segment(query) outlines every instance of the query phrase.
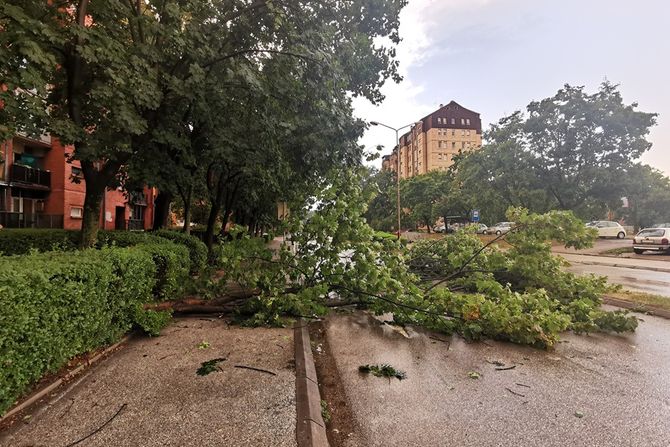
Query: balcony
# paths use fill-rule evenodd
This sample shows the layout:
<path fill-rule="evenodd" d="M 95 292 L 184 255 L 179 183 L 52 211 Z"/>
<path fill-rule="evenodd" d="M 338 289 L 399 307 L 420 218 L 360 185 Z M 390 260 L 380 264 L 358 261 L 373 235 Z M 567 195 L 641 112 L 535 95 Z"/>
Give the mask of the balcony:
<path fill-rule="evenodd" d="M 63 215 L 38 214 L 28 214 L 17 212 L 0 211 L 0 224 L 4 228 L 31 228 L 54 229 L 63 229 Z"/>
<path fill-rule="evenodd" d="M 24 185 L 33 189 L 50 190 L 51 181 L 51 172 L 18 164 L 11 164 L 9 178 L 10 182 L 18 184 L 12 186 L 20 187 Z"/>

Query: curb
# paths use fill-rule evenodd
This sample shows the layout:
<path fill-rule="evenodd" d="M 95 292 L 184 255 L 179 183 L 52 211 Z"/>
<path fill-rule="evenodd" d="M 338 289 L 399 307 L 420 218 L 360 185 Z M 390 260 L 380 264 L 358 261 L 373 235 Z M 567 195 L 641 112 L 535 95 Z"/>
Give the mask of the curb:
<path fill-rule="evenodd" d="M 318 385 L 318 381 L 312 353 L 309 334 L 306 321 L 299 319 L 294 328 L 295 363 L 296 373 L 296 410 L 297 414 L 296 431 L 296 438 L 298 447 L 329 447 L 325 425 L 321 412 L 321 400 Z"/>
<path fill-rule="evenodd" d="M 603 296 L 603 303 L 606 304 L 631 310 L 649 313 L 650 315 L 659 317 L 667 319 L 670 319 L 670 311 L 664 309 L 619 299 L 617 298 L 607 296 Z"/>
<path fill-rule="evenodd" d="M 118 342 L 106 348 L 85 363 L 70 371 L 44 388 L 37 391 L 22 402 L 13 407 L 6 413 L 0 417 L 0 423 L 5 422 L 18 413 L 44 398 L 53 391 L 83 371 L 93 366 L 93 365 L 123 344 L 130 340 L 131 335 L 126 335 Z"/>

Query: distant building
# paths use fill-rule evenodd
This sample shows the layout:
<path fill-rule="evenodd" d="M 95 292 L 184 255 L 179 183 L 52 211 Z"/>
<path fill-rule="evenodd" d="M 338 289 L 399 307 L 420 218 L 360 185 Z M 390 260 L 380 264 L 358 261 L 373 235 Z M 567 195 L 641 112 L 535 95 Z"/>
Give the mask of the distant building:
<path fill-rule="evenodd" d="M 480 148 L 482 143 L 482 131 L 480 115 L 452 101 L 448 104 L 440 106 L 438 110 L 416 122 L 412 127 L 410 131 L 400 137 L 399 145 L 394 148 L 392 154 L 383 156 L 382 161 L 382 170 L 397 171 L 398 152 L 400 157 L 400 178 L 407 178 L 437 170 L 447 170 L 453 163 L 453 157 L 460 153 Z"/>
<path fill-rule="evenodd" d="M 85 181 L 78 161 L 67 162 L 67 157 L 72 151 L 71 147 L 61 145 L 58 140 L 48 135 L 33 138 L 23 135 L 18 135 L 0 145 L 0 224 L 5 228 L 46 228 L 81 229 L 85 191 Z M 142 190 L 126 192 L 121 189 L 107 189 L 103 199 L 100 219 L 100 228 L 111 230 L 116 229 L 150 229 L 153 223 L 155 190 L 146 187 Z"/>

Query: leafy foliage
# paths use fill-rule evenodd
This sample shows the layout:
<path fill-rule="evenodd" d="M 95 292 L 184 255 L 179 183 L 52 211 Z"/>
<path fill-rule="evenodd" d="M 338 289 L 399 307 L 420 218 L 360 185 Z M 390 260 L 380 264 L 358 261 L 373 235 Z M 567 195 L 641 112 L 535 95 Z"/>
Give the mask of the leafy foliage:
<path fill-rule="evenodd" d="M 417 242 L 408 248 L 394 241 L 376 237 L 361 216 L 366 198 L 358 184 L 347 180 L 349 176 L 341 172 L 334 175 L 314 202 L 315 211 L 307 216 L 294 216 L 287 225 L 287 233 L 291 235 L 291 245 L 285 243 L 278 252 L 270 251 L 261 240 L 239 233 L 236 239 L 222 245 L 221 262 L 229 280 L 236 281 L 245 288 L 259 290 L 259 295 L 246 310 L 252 315 L 251 324 L 282 324 L 284 315 L 306 315 L 322 313 L 325 306 L 352 302 L 364 305 L 377 314 L 392 312 L 397 323 L 416 324 L 447 333 L 457 332 L 470 339 L 495 338 L 547 348 L 555 344 L 561 332 L 570 329 L 580 332 L 601 331 L 630 331 L 635 329 L 638 320 L 622 312 L 605 312 L 600 309 L 601 296 L 607 289 L 605 278 L 576 276 L 562 270 L 564 261 L 551 255 L 551 240 L 559 241 L 567 246 L 581 248 L 591 244 L 595 235 L 568 211 L 554 211 L 541 215 L 532 214 L 523 209 L 509 209 L 508 218 L 517 222 L 516 228 L 505 236 L 513 248 L 503 251 L 492 246 L 484 246 L 477 236 L 464 230 L 447 238 Z"/>

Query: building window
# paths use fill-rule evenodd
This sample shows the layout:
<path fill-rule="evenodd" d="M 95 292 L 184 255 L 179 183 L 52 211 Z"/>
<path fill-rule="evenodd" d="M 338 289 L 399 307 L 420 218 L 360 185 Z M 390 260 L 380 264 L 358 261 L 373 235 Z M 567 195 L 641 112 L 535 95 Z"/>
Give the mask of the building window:
<path fill-rule="evenodd" d="M 83 172 L 81 168 L 76 167 L 72 166 L 71 171 L 71 175 L 73 179 L 83 179 Z"/>
<path fill-rule="evenodd" d="M 79 207 L 73 207 L 71 208 L 70 217 L 76 219 L 81 219 L 83 216 L 83 208 Z"/>
<path fill-rule="evenodd" d="M 455 118 L 451 118 L 451 124 L 455 124 Z"/>
<path fill-rule="evenodd" d="M 452 149 L 455 149 L 456 147 L 456 142 L 452 142 Z"/>
<path fill-rule="evenodd" d="M 462 142 L 462 149 L 465 149 L 466 143 L 464 142 Z"/>
<path fill-rule="evenodd" d="M 467 130 L 467 136 L 470 136 L 471 135 L 470 130 Z"/>
<path fill-rule="evenodd" d="M 470 119 L 466 119 L 466 124 L 469 125 L 470 125 Z"/>
<path fill-rule="evenodd" d="M 466 131 L 464 130 L 462 130 L 462 136 L 465 136 L 466 135 Z"/>
<path fill-rule="evenodd" d="M 452 136 L 455 136 L 455 129 L 452 129 Z"/>
<path fill-rule="evenodd" d="M 440 124 L 442 124 L 442 120 L 441 117 L 438 117 L 437 119 L 437 123 Z"/>

